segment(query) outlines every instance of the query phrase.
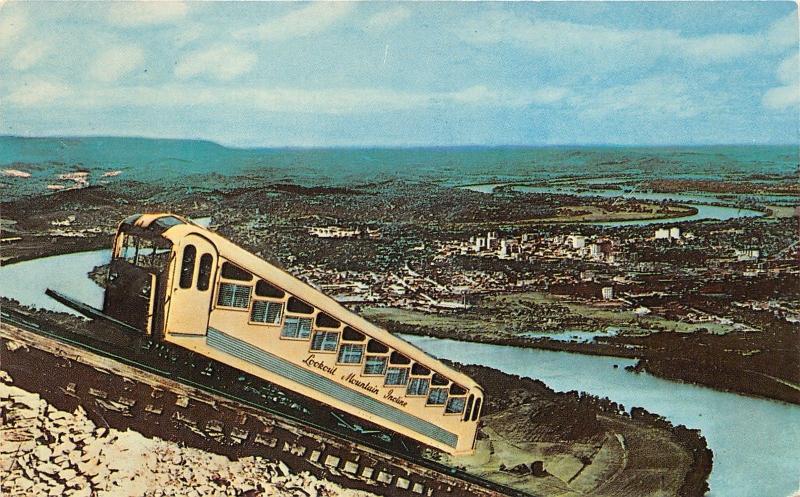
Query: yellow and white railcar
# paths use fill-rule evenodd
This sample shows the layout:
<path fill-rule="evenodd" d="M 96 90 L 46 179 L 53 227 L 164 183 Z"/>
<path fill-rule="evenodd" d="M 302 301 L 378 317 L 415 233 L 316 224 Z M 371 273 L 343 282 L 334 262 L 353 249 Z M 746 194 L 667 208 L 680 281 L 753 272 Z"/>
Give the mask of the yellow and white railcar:
<path fill-rule="evenodd" d="M 120 225 L 115 238 L 103 311 L 155 337 L 224 363 L 451 454 L 467 454 L 473 450 L 483 398 L 482 389 L 474 381 L 354 313 L 306 283 L 241 248 L 221 236 L 187 220 L 171 214 L 145 214 L 128 217 Z"/>

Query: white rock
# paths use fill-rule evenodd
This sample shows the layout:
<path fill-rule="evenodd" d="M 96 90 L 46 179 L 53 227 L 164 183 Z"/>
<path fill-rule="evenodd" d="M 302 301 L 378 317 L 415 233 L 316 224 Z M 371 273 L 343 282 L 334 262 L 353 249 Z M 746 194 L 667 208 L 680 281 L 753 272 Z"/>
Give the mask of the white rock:
<path fill-rule="evenodd" d="M 65 441 L 53 447 L 54 454 L 68 454 L 76 449 L 76 445 L 69 441 Z"/>
<path fill-rule="evenodd" d="M 33 440 L 28 440 L 20 443 L 18 448 L 18 452 L 22 453 L 26 453 L 31 452 L 35 449 L 37 445 L 35 441 Z"/>
<path fill-rule="evenodd" d="M 14 480 L 15 487 L 23 492 L 34 486 L 34 482 L 27 478 L 20 476 Z"/>
<path fill-rule="evenodd" d="M 80 473 L 86 475 L 90 477 L 97 475 L 100 471 L 101 467 L 97 459 L 92 459 L 87 461 L 82 461 L 77 464 L 78 469 Z"/>
<path fill-rule="evenodd" d="M 55 464 L 49 462 L 45 462 L 36 466 L 36 470 L 40 473 L 48 474 L 53 475 L 57 474 L 60 468 Z"/>
<path fill-rule="evenodd" d="M 88 488 L 89 486 L 88 481 L 82 476 L 79 475 L 67 481 L 66 482 L 67 487 L 72 488 L 80 489 L 81 488 Z"/>
<path fill-rule="evenodd" d="M 75 470 L 71 468 L 61 470 L 58 474 L 59 478 L 64 481 L 68 481 L 75 477 L 78 474 Z"/>
<path fill-rule="evenodd" d="M 34 456 L 41 461 L 47 461 L 52 456 L 53 452 L 50 448 L 44 445 L 38 445 L 34 450 Z"/>
<path fill-rule="evenodd" d="M 65 486 L 61 484 L 56 484 L 51 487 L 50 487 L 48 495 L 51 496 L 62 496 L 65 490 Z"/>
<path fill-rule="evenodd" d="M 62 420 L 68 417 L 68 413 L 61 411 L 51 411 L 49 412 L 48 413 L 48 418 L 53 421 L 58 420 Z"/>

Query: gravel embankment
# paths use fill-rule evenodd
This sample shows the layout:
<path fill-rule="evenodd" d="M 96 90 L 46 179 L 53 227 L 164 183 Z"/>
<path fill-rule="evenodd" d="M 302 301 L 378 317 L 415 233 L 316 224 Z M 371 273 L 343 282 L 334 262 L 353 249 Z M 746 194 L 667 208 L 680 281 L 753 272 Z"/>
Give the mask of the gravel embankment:
<path fill-rule="evenodd" d="M 95 425 L 80 407 L 73 413 L 56 410 L 37 395 L 10 385 L 10 379 L 0 370 L 0 495 L 59 496 L 75 497 L 106 496 L 210 496 L 345 497 L 370 497 L 368 493 L 346 489 L 308 474 L 293 474 L 284 463 L 256 457 L 248 457 L 233 461 L 225 457 L 158 439 L 149 439 L 134 431 L 120 431 Z"/>

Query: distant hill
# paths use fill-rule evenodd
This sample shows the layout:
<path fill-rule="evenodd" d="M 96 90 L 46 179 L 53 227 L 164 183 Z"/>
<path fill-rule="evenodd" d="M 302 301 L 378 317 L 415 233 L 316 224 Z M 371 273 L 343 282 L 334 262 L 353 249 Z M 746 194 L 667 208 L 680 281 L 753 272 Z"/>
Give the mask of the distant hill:
<path fill-rule="evenodd" d="M 338 186 L 395 179 L 434 181 L 451 185 L 471 183 L 513 181 L 544 181 L 563 176 L 623 177 L 629 180 L 676 177 L 721 179 L 757 175 L 789 175 L 797 169 L 797 151 L 795 146 L 727 146 L 629 147 L 589 146 L 519 147 L 363 148 L 296 149 L 288 148 L 229 148 L 206 140 L 162 139 L 123 137 L 28 137 L 0 136 L 0 170 L 16 170 L 0 175 L 1 197 L 8 198 L 44 191 L 49 184 L 67 184 L 58 176 L 76 171 L 89 171 L 89 184 L 127 180 L 180 182 L 188 177 L 207 178 L 205 186 L 212 187 L 223 178 L 235 176 L 276 183 L 292 183 L 310 186 Z"/>

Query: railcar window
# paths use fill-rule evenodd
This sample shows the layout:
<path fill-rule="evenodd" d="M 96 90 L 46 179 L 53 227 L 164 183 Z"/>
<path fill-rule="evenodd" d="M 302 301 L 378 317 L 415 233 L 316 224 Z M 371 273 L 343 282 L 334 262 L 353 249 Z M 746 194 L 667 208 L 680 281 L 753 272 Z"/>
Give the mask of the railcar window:
<path fill-rule="evenodd" d="M 385 380 L 385 385 L 390 386 L 403 386 L 408 383 L 409 373 L 409 368 L 401 367 L 389 367 L 387 370 Z"/>
<path fill-rule="evenodd" d="M 298 338 L 305 339 L 309 338 L 311 332 L 312 320 L 309 318 L 304 318 L 287 316 L 284 322 L 284 325 L 281 332 L 281 337 L 288 338 Z"/>
<path fill-rule="evenodd" d="M 171 255 L 171 244 L 167 241 L 163 239 L 159 239 L 153 240 L 126 234 L 123 239 L 123 245 L 119 257 L 123 258 L 131 264 L 144 269 L 163 270 L 166 266 Z"/>
<path fill-rule="evenodd" d="M 446 403 L 448 395 L 446 388 L 431 388 L 428 395 L 427 404 L 430 405 L 443 405 Z"/>
<path fill-rule="evenodd" d="M 429 386 L 429 379 L 425 378 L 412 378 L 409 383 L 407 390 L 407 395 L 420 396 L 424 396 L 428 394 Z"/>
<path fill-rule="evenodd" d="M 383 356 L 368 356 L 366 357 L 366 361 L 363 372 L 364 375 L 384 375 L 386 369 L 387 361 L 387 357 Z"/>
<path fill-rule="evenodd" d="M 263 301 L 255 300 L 251 312 L 251 321 L 269 324 L 280 324 L 283 306 L 283 304 L 278 302 Z"/>
<path fill-rule="evenodd" d="M 441 386 L 448 385 L 449 381 L 447 378 L 435 372 L 432 378 L 432 384 L 434 385 Z"/>
<path fill-rule="evenodd" d="M 195 246 L 190 244 L 184 247 L 183 251 L 182 260 L 179 283 L 181 288 L 186 289 L 190 288 L 192 285 L 196 254 L 196 250 Z"/>
<path fill-rule="evenodd" d="M 161 227 L 166 229 L 180 224 L 184 224 L 184 222 L 178 218 L 174 216 L 164 216 L 158 219 L 154 222 Z"/>
<path fill-rule="evenodd" d="M 339 328 L 341 325 L 340 321 L 335 319 L 329 315 L 321 312 L 316 317 L 316 327 L 333 328 Z"/>
<path fill-rule="evenodd" d="M 332 352 L 336 350 L 338 344 L 339 332 L 332 332 L 316 331 L 313 336 L 310 350 L 328 352 Z"/>
<path fill-rule="evenodd" d="M 346 325 L 343 332 L 343 340 L 350 341 L 356 341 L 360 342 L 366 339 L 365 335 Z"/>
<path fill-rule="evenodd" d="M 389 348 L 385 345 L 373 339 L 368 342 L 367 348 L 368 352 L 377 353 L 385 353 L 389 351 Z"/>
<path fill-rule="evenodd" d="M 312 306 L 295 297 L 289 297 L 287 305 L 287 311 L 289 312 L 301 314 L 312 314 L 314 310 Z"/>
<path fill-rule="evenodd" d="M 482 399 L 478 398 L 475 404 L 474 410 L 473 411 L 471 420 L 475 422 L 478 418 L 480 414 L 480 410 L 482 406 Z"/>
<path fill-rule="evenodd" d="M 205 291 L 209 289 L 212 270 L 213 257 L 207 253 L 201 256 L 199 266 L 197 288 L 201 291 Z"/>
<path fill-rule="evenodd" d="M 452 414 L 459 413 L 463 412 L 465 405 L 465 398 L 461 397 L 451 397 L 448 401 L 445 410 L 445 414 Z"/>
<path fill-rule="evenodd" d="M 253 277 L 251 273 L 233 264 L 225 261 L 222 265 L 222 276 L 227 279 L 230 279 L 244 281 L 251 281 Z"/>
<path fill-rule="evenodd" d="M 412 367 L 411 375 L 422 376 L 426 376 L 430 374 L 431 370 L 419 363 L 414 363 Z"/>
<path fill-rule="evenodd" d="M 405 365 L 410 364 L 410 359 L 406 356 L 395 351 L 391 353 L 390 360 L 390 364 L 394 364 Z"/>
<path fill-rule="evenodd" d="M 242 308 L 246 308 L 249 306 L 251 286 L 240 285 L 229 283 L 220 283 L 220 288 L 218 298 L 217 305 L 221 306 Z"/>
<path fill-rule="evenodd" d="M 132 264 L 135 264 L 137 253 L 137 248 L 138 238 L 131 235 L 125 234 L 123 240 L 123 246 L 120 255 L 123 258 L 128 262 Z"/>
<path fill-rule="evenodd" d="M 450 387 L 450 395 L 465 395 L 467 392 L 467 390 L 459 385 L 453 383 Z"/>
<path fill-rule="evenodd" d="M 340 349 L 338 360 L 339 363 L 350 364 L 360 364 L 363 356 L 363 345 L 355 344 L 343 344 Z"/>
<path fill-rule="evenodd" d="M 463 421 L 469 421 L 474 400 L 474 395 L 470 395 L 467 402 L 465 411 L 463 419 Z"/>
<path fill-rule="evenodd" d="M 267 282 L 263 280 L 259 280 L 256 285 L 255 291 L 256 295 L 261 297 L 278 298 L 282 298 L 285 296 L 285 292 L 275 287 Z"/>

